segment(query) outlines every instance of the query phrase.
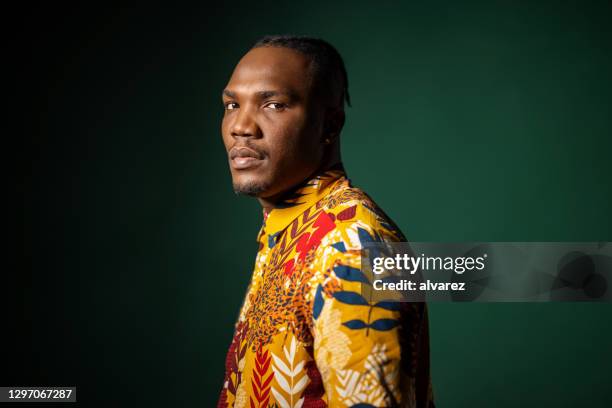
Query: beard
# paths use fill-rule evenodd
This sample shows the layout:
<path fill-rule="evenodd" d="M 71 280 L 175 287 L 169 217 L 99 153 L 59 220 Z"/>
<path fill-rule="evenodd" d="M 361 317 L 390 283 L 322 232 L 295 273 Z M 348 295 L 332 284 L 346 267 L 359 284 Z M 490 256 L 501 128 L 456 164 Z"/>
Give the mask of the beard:
<path fill-rule="evenodd" d="M 233 189 L 236 195 L 245 195 L 253 197 L 257 197 L 269 189 L 269 185 L 268 183 L 253 181 L 241 183 L 233 183 Z"/>

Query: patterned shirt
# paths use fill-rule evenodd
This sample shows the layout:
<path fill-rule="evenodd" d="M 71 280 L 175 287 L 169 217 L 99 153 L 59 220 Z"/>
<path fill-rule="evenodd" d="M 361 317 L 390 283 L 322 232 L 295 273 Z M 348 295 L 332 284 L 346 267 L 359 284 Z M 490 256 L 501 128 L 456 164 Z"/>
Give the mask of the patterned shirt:
<path fill-rule="evenodd" d="M 305 182 L 267 214 L 264 210 L 264 222 L 258 237 L 259 248 L 252 277 L 235 326 L 234 336 L 226 358 L 226 374 L 217 407 L 420 407 L 430 408 L 434 406 L 429 372 L 429 345 L 426 307 L 424 303 L 370 302 L 361 295 L 361 286 L 367 279 L 361 269 L 361 248 L 369 242 L 385 242 L 406 241 L 401 232 L 365 193 L 351 185 L 340 165 Z"/>

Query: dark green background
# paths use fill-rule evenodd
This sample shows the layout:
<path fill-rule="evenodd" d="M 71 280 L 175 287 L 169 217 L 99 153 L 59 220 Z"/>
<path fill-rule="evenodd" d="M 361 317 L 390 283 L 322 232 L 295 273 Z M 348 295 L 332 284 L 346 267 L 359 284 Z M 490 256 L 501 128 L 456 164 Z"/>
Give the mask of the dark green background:
<path fill-rule="evenodd" d="M 15 276 L 22 289 L 8 304 L 9 325 L 2 369 L 3 385 L 77 385 L 80 406 L 214 406 L 222 383 L 224 357 L 232 335 L 233 325 L 250 276 L 262 214 L 255 200 L 234 196 L 219 131 L 222 112 L 220 93 L 238 59 L 259 36 L 273 32 L 317 35 L 335 44 L 346 60 L 353 103 L 343 135 L 343 158 L 352 181 L 372 195 L 412 241 L 611 241 L 612 56 L 610 2 L 401 2 L 371 2 L 343 4 L 312 2 L 230 3 L 192 7 L 105 8 L 101 6 L 35 6 L 13 17 L 21 25 L 11 38 L 22 45 L 24 55 L 15 59 L 27 77 L 18 83 L 32 116 L 23 124 L 28 136 L 19 170 L 24 177 L 19 190 L 24 194 L 23 245 Z M 609 304 L 432 304 L 430 308 L 432 373 L 438 407 L 602 407 L 611 404 L 612 333 Z"/>

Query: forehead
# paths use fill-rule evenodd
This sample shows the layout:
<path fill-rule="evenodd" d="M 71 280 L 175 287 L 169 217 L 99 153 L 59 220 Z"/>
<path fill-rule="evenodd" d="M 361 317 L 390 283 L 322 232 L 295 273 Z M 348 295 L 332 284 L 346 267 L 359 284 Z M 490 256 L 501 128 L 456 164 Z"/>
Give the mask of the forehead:
<path fill-rule="evenodd" d="M 279 89 L 288 90 L 303 95 L 307 93 L 311 82 L 310 69 L 310 60 L 299 52 L 288 48 L 278 47 L 260 47 L 251 50 L 241 59 L 234 70 L 226 88 L 236 93 L 243 93 L 258 92 L 262 90 L 272 90 Z"/>

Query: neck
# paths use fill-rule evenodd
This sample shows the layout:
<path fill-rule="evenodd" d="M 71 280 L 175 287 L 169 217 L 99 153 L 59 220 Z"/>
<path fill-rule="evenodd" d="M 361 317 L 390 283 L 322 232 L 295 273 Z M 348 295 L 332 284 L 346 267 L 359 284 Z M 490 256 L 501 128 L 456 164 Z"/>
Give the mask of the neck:
<path fill-rule="evenodd" d="M 271 197 L 264 198 L 260 197 L 257 198 L 260 204 L 264 210 L 267 215 L 271 210 L 275 209 L 275 204 L 279 201 L 279 197 L 283 194 L 279 194 L 279 195 Z"/>
<path fill-rule="evenodd" d="M 306 179 L 284 191 L 269 197 L 259 197 L 257 198 L 260 204 L 266 213 L 268 213 L 273 210 L 278 202 L 282 201 L 283 197 L 289 192 L 294 190 L 299 185 L 315 176 L 315 175 L 325 171 L 330 168 L 342 162 L 341 161 L 338 144 L 334 144 L 330 149 L 323 159 L 320 166 Z"/>

